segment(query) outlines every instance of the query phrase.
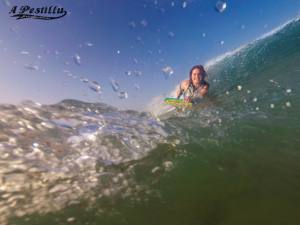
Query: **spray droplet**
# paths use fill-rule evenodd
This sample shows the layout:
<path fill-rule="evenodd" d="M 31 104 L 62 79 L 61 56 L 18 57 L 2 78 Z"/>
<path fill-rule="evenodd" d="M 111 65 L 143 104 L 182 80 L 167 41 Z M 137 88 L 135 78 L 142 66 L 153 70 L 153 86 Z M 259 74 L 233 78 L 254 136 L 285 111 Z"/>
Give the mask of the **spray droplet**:
<path fill-rule="evenodd" d="M 80 66 L 81 64 L 81 59 L 79 55 L 77 54 L 76 53 L 73 57 L 74 62 L 78 65 Z"/>
<path fill-rule="evenodd" d="M 226 95 L 229 95 L 229 91 L 226 91 Z"/>
<path fill-rule="evenodd" d="M 113 79 L 111 79 L 111 83 L 112 89 L 116 92 L 120 91 L 119 90 L 119 83 Z"/>
<path fill-rule="evenodd" d="M 120 50 L 117 50 L 117 54 L 120 54 Z"/>
<path fill-rule="evenodd" d="M 206 37 L 206 33 L 202 33 L 202 37 Z"/>
<path fill-rule="evenodd" d="M 243 29 L 245 29 L 245 25 L 243 23 L 240 28 Z"/>
<path fill-rule="evenodd" d="M 274 104 L 270 104 L 270 108 L 274 108 L 276 106 Z"/>
<path fill-rule="evenodd" d="M 164 68 L 163 67 L 162 71 L 166 76 L 166 78 L 169 78 L 174 72 L 174 70 L 169 66 L 168 66 Z"/>
<path fill-rule="evenodd" d="M 20 54 L 25 55 L 29 55 L 29 52 L 27 51 L 21 51 Z"/>
<path fill-rule="evenodd" d="M 71 222 L 75 221 L 75 218 L 73 217 L 71 217 L 67 219 L 67 222 Z"/>
<path fill-rule="evenodd" d="M 222 41 L 224 40 L 220 41 L 220 45 L 224 45 L 224 41 Z"/>
<path fill-rule="evenodd" d="M 169 38 L 170 37 L 171 38 L 175 37 L 175 33 L 171 31 L 168 33 Z"/>
<path fill-rule="evenodd" d="M 98 93 L 102 92 L 101 91 L 101 87 L 100 84 L 96 81 L 91 81 L 89 85 L 89 88 L 94 91 Z"/>
<path fill-rule="evenodd" d="M 3 0 L 3 2 L 8 8 L 11 4 L 10 1 L 6 0 Z"/>
<path fill-rule="evenodd" d="M 187 2 L 185 1 L 183 1 L 182 6 L 182 8 L 186 8 L 187 6 Z"/>
<path fill-rule="evenodd" d="M 237 88 L 240 92 L 242 90 L 242 86 L 240 85 L 238 85 Z"/>
<path fill-rule="evenodd" d="M 134 88 L 137 90 L 141 89 L 139 88 L 141 87 L 137 84 L 134 84 Z"/>
<path fill-rule="evenodd" d="M 39 144 L 37 143 L 33 143 L 32 146 L 34 148 L 38 148 L 39 146 Z"/>
<path fill-rule="evenodd" d="M 135 57 L 133 60 L 136 65 L 138 62 L 138 61 Z"/>
<path fill-rule="evenodd" d="M 257 102 L 257 98 L 255 98 L 257 97 L 253 98 L 253 102 Z"/>
<path fill-rule="evenodd" d="M 291 107 L 291 103 L 289 102 L 287 102 L 285 103 L 287 107 Z"/>
<path fill-rule="evenodd" d="M 173 167 L 173 162 L 169 161 L 165 161 L 163 164 L 164 167 L 166 171 L 170 171 Z"/>
<path fill-rule="evenodd" d="M 254 108 L 256 109 L 257 112 L 259 109 L 259 107 Z"/>
<path fill-rule="evenodd" d="M 93 45 L 94 44 L 90 42 L 86 42 L 85 45 L 89 47 L 92 47 Z"/>
<path fill-rule="evenodd" d="M 119 93 L 119 98 L 122 99 L 127 99 L 128 97 L 128 96 L 127 92 L 123 91 L 122 91 L 120 92 Z"/>
<path fill-rule="evenodd" d="M 141 42 L 142 40 L 143 39 L 139 36 L 137 36 L 136 39 L 138 42 Z"/>
<path fill-rule="evenodd" d="M 286 89 L 286 93 L 291 93 L 293 91 L 290 89 Z"/>
<path fill-rule="evenodd" d="M 141 20 L 143 21 L 140 21 L 140 23 L 142 27 L 146 27 L 148 24 L 149 23 L 145 20 Z"/>
<path fill-rule="evenodd" d="M 27 69 L 31 70 L 35 70 L 35 71 L 39 70 L 39 67 L 36 65 L 29 64 L 25 64 L 24 67 Z"/>
<path fill-rule="evenodd" d="M 132 75 L 132 71 L 128 70 L 130 71 L 126 71 L 125 73 L 127 76 L 131 76 Z"/>
<path fill-rule="evenodd" d="M 135 76 L 141 76 L 142 74 L 142 72 L 137 70 L 135 70 L 134 73 Z"/>
<path fill-rule="evenodd" d="M 82 77 L 81 76 L 79 80 L 84 83 L 88 83 L 90 81 L 86 78 Z"/>
<path fill-rule="evenodd" d="M 247 94 L 250 94 L 252 92 L 249 90 L 247 90 Z"/>
<path fill-rule="evenodd" d="M 135 28 L 136 27 L 136 23 L 133 21 L 132 21 L 128 23 L 128 26 L 131 28 Z"/>
<path fill-rule="evenodd" d="M 224 12 L 227 7 L 227 3 L 223 0 L 221 0 L 217 2 L 215 6 L 215 9 L 219 12 L 221 13 Z"/>

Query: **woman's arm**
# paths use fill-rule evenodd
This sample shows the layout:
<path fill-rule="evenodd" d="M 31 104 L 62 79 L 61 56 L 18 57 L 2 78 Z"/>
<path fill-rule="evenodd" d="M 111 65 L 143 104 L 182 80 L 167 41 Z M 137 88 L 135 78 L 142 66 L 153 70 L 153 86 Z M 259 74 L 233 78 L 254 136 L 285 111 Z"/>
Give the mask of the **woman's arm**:
<path fill-rule="evenodd" d="M 181 84 L 180 84 L 176 92 L 176 98 L 179 99 L 183 93 L 183 89 L 181 88 Z"/>
<path fill-rule="evenodd" d="M 189 80 L 185 80 L 180 83 L 179 87 L 176 92 L 176 98 L 177 98 L 179 99 L 181 95 L 182 95 L 189 85 Z"/>

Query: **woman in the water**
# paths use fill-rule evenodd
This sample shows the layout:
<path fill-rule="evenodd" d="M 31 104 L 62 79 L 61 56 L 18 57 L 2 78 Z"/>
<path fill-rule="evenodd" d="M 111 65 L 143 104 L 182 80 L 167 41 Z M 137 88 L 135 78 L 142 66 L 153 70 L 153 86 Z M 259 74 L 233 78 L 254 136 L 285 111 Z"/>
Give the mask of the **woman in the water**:
<path fill-rule="evenodd" d="M 197 103 L 199 99 L 203 98 L 208 92 L 209 88 L 209 84 L 203 79 L 205 79 L 207 75 L 202 65 L 196 65 L 190 70 L 189 79 L 181 82 L 178 89 L 176 93 L 176 97 L 179 99 L 183 94 L 183 99 L 187 102 Z"/>

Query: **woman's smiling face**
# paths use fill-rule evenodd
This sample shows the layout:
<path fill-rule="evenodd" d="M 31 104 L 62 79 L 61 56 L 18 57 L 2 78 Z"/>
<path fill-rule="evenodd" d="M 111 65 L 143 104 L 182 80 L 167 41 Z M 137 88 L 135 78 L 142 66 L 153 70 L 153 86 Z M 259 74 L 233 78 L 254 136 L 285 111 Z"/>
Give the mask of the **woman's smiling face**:
<path fill-rule="evenodd" d="M 202 79 L 203 79 L 202 72 L 200 69 L 196 68 L 194 69 L 193 69 L 191 77 L 192 79 L 193 85 L 195 86 L 199 85 Z"/>

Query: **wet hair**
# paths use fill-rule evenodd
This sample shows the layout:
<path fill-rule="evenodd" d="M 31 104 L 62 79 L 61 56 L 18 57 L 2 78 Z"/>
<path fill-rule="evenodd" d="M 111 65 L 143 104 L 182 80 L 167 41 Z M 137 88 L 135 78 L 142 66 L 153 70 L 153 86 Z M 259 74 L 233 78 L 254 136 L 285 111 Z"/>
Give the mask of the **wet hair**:
<path fill-rule="evenodd" d="M 202 82 L 204 81 L 206 83 L 204 80 L 207 76 L 207 74 L 203 66 L 201 65 L 196 65 L 192 67 L 189 74 L 189 80 L 190 84 L 193 84 L 192 79 L 192 73 L 194 69 L 199 69 L 202 76 L 202 78 L 201 82 Z"/>

